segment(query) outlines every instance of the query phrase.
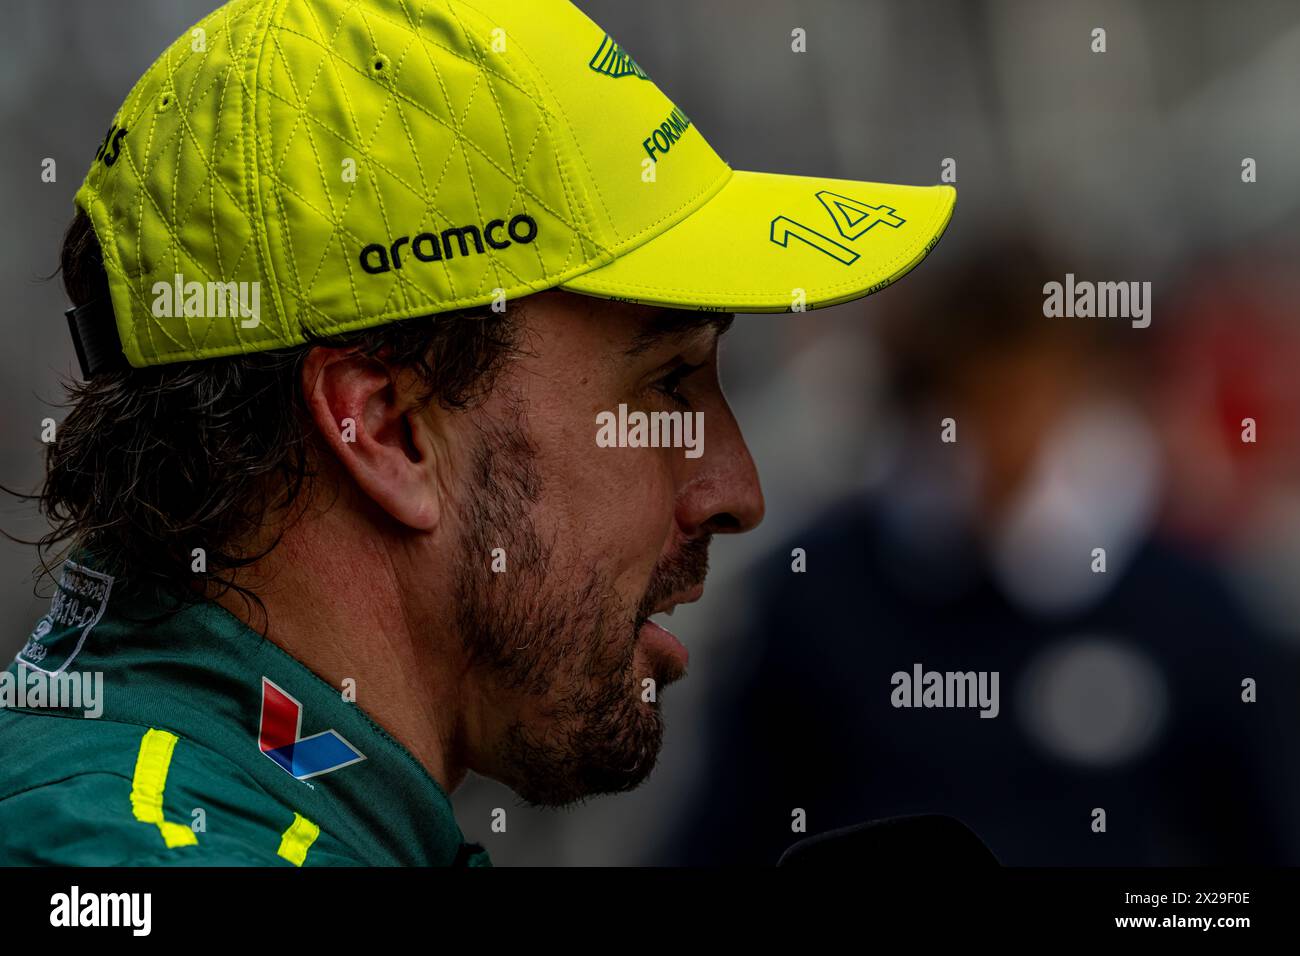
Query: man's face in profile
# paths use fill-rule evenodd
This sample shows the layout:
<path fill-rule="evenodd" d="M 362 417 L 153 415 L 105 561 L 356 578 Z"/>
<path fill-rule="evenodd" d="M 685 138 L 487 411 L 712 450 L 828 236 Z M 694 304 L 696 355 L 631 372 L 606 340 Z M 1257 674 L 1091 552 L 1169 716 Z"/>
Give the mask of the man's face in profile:
<path fill-rule="evenodd" d="M 462 728 L 467 767 L 506 783 L 529 803 L 553 805 L 637 786 L 652 770 L 661 744 L 664 724 L 655 695 L 685 673 L 686 649 L 648 617 L 701 597 L 711 534 L 749 530 L 761 520 L 764 506 L 755 467 L 718 383 L 718 340 L 730 317 L 602 301 L 559 291 L 529 297 L 520 311 L 522 355 L 505 366 L 487 403 L 457 420 L 459 460 L 448 496 L 453 500 L 456 546 L 438 557 L 453 565 L 428 571 L 453 587 L 443 613 L 464 642 L 463 690 L 470 727 Z M 689 458 L 682 447 L 598 447 L 597 414 L 616 411 L 622 403 L 629 411 L 703 413 L 704 455 Z M 501 548 L 506 570 L 493 571 L 493 550 Z"/>

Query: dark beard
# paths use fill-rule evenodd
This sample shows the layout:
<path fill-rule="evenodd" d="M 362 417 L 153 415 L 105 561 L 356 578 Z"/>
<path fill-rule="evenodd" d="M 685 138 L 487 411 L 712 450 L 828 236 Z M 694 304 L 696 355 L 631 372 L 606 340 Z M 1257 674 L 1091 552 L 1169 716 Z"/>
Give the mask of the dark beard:
<path fill-rule="evenodd" d="M 667 594 L 651 586 L 636 613 L 626 608 L 608 578 L 594 567 L 578 585 L 563 585 L 573 571 L 554 565 L 555 541 L 542 541 L 530 512 L 543 493 L 520 409 L 516 409 L 511 421 L 484 428 L 474 460 L 474 493 L 465 510 L 461 549 L 465 559 L 457 576 L 457 620 L 471 664 L 489 694 L 493 688 L 529 696 L 544 708 L 541 725 L 518 720 L 508 728 L 495 759 L 502 779 L 527 805 L 565 807 L 591 795 L 626 791 L 639 785 L 653 769 L 663 740 L 663 720 L 657 703 L 643 705 L 633 666 L 641 614 Z M 493 548 L 505 549 L 506 572 L 491 572 Z"/>

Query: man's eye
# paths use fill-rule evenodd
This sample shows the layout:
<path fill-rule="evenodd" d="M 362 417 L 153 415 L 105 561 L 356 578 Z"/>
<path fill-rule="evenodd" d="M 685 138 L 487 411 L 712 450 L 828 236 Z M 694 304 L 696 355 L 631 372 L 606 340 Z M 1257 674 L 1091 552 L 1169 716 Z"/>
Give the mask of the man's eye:
<path fill-rule="evenodd" d="M 704 367 L 703 365 L 692 365 L 683 363 L 674 367 L 672 371 L 658 380 L 653 387 L 668 397 L 677 404 L 688 408 L 691 404 L 679 391 L 681 382 L 695 372 Z"/>

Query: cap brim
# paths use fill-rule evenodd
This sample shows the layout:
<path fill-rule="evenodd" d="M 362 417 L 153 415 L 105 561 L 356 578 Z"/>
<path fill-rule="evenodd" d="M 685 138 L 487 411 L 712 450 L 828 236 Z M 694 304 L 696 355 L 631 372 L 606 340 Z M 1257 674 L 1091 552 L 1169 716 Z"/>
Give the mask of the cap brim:
<path fill-rule="evenodd" d="M 916 266 L 937 243 L 952 216 L 957 190 L 947 185 L 923 187 L 736 171 L 720 191 L 680 222 L 610 263 L 562 283 L 562 288 L 586 295 L 680 308 L 744 312 L 780 312 L 824 307 L 866 296 L 894 282 Z"/>

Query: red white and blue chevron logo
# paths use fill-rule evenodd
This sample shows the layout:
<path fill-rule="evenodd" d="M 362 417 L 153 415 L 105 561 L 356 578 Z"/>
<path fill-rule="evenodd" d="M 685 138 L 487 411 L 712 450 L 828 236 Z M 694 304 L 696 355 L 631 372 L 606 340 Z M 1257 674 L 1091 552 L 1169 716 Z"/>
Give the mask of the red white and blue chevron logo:
<path fill-rule="evenodd" d="M 366 759 L 364 755 L 332 728 L 305 738 L 301 736 L 302 704 L 264 675 L 262 686 L 262 705 L 259 736 L 260 751 L 299 781 L 334 771 Z"/>

